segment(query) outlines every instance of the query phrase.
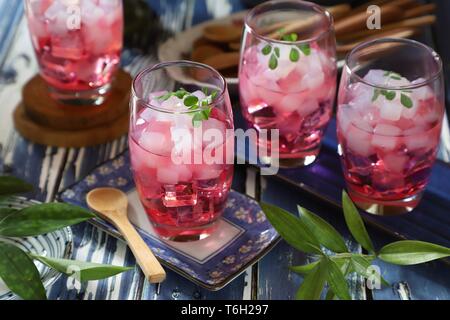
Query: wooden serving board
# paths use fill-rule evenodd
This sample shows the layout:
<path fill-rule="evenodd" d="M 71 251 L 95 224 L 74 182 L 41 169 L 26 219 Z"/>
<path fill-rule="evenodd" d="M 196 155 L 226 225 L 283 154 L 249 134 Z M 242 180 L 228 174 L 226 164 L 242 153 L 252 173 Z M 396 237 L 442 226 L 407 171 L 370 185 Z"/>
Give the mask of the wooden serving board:
<path fill-rule="evenodd" d="M 62 130 L 81 130 L 95 128 L 112 122 L 127 113 L 128 109 L 131 86 L 131 76 L 121 69 L 113 82 L 110 94 L 102 105 L 90 105 L 84 106 L 63 104 L 53 99 L 49 94 L 47 85 L 43 79 L 38 75 L 31 79 L 24 87 L 22 92 L 23 100 L 22 104 L 27 117 L 38 125 L 45 127 Z"/>
<path fill-rule="evenodd" d="M 103 104 L 97 106 L 93 105 L 80 106 L 72 105 L 66 105 L 52 99 L 49 94 L 48 88 L 44 80 L 39 75 L 32 78 L 24 87 L 22 101 L 15 109 L 13 117 L 16 129 L 23 137 L 33 142 L 40 144 L 59 147 L 85 147 L 107 143 L 120 137 L 128 132 L 129 112 L 129 103 L 132 79 L 130 75 L 121 69 L 112 84 L 111 92 Z"/>
<path fill-rule="evenodd" d="M 106 143 L 115 140 L 128 132 L 129 120 L 129 116 L 128 112 L 111 122 L 97 127 L 80 130 L 65 130 L 46 127 L 31 120 L 26 114 L 23 104 L 19 104 L 16 108 L 13 115 L 14 123 L 17 130 L 23 137 L 35 143 L 51 146 L 62 147 L 73 147 L 78 148 L 92 146 Z"/>

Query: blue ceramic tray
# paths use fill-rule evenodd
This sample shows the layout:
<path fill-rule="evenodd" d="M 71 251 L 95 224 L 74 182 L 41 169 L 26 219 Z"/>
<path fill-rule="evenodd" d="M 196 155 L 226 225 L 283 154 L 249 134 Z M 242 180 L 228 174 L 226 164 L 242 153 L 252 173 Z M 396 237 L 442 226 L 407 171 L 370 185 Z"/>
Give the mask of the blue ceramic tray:
<path fill-rule="evenodd" d="M 377 216 L 361 212 L 362 217 L 366 222 L 379 228 L 398 238 L 405 239 L 428 241 L 450 247 L 450 165 L 438 160 L 434 165 L 429 183 L 419 206 L 410 213 L 398 216 Z M 313 195 L 319 199 L 341 207 L 341 195 L 345 185 L 339 157 L 337 153 L 336 122 L 333 118 L 328 127 L 318 159 L 311 166 L 293 169 L 280 169 L 276 177 Z M 254 150 L 237 149 L 237 157 L 248 160 L 250 154 L 254 154 Z M 236 111 L 236 126 L 245 128 L 245 123 L 240 115 L 240 111 Z"/>
<path fill-rule="evenodd" d="M 253 199 L 234 191 L 230 192 L 224 213 L 217 230 L 208 239 L 185 243 L 178 243 L 160 240 L 155 234 L 137 195 L 131 173 L 128 151 L 96 168 L 93 172 L 80 181 L 60 193 L 58 198 L 62 201 L 87 208 L 85 200 L 87 192 L 98 187 L 113 187 L 118 188 L 127 193 L 129 200 L 129 206 L 128 215 L 137 228 L 140 234 L 159 259 L 162 264 L 197 284 L 211 290 L 217 290 L 222 288 L 265 255 L 280 240 L 277 233 L 267 220 L 258 203 Z M 114 226 L 101 219 L 94 219 L 92 223 L 113 236 L 122 238 Z"/>

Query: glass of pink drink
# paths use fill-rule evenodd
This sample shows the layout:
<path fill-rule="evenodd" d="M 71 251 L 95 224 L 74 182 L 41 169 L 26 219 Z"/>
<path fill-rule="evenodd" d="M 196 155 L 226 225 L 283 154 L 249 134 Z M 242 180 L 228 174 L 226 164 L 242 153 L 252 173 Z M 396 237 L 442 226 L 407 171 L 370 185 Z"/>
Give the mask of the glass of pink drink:
<path fill-rule="evenodd" d="M 134 80 L 131 105 L 131 118 L 129 138 L 130 154 L 135 183 L 142 203 L 155 230 L 162 238 L 177 241 L 191 241 L 205 238 L 213 232 L 223 211 L 232 181 L 234 157 L 234 129 L 231 105 L 225 80 L 217 71 L 203 64 L 185 61 L 173 61 L 156 65 L 141 72 Z"/>
<path fill-rule="evenodd" d="M 279 129 L 279 147 L 272 143 L 270 137 L 266 139 L 260 134 L 258 142 L 259 148 L 266 148 L 266 154 L 279 155 L 280 167 L 290 167 L 308 165 L 315 160 L 319 152 L 323 133 L 331 117 L 336 89 L 336 48 L 332 17 L 321 7 L 312 3 L 300 1 L 268 1 L 254 8 L 246 17 L 239 73 L 239 89 L 242 112 L 249 125 L 259 131 L 263 129 Z"/>
<path fill-rule="evenodd" d="M 417 206 L 428 180 L 432 166 L 436 158 L 444 111 L 444 91 L 441 59 L 431 48 L 415 41 L 398 39 L 382 39 L 358 45 L 348 56 L 343 70 L 338 100 L 337 129 L 341 159 L 349 193 L 356 205 L 370 213 L 381 215 L 391 215 L 410 211 Z"/>
<path fill-rule="evenodd" d="M 88 105 L 102 104 L 110 89 L 111 83 L 118 68 L 123 41 L 123 15 L 122 0 L 26 0 L 26 10 L 31 37 L 40 67 L 40 74 L 46 82 L 53 98 L 67 104 Z"/>

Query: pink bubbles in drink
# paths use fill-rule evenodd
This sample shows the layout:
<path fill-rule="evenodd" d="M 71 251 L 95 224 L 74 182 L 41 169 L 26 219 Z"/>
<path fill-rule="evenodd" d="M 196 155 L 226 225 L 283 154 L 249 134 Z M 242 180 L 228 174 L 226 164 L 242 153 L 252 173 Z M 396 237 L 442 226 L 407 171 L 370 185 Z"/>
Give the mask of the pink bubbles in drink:
<path fill-rule="evenodd" d="M 234 153 L 233 122 L 220 107 L 215 107 L 213 102 L 215 94 L 206 94 L 199 90 L 191 93 L 181 89 L 171 94 L 164 90 L 150 94 L 149 107 L 145 107 L 132 117 L 131 130 L 129 137 L 130 154 L 136 186 L 145 209 L 158 234 L 166 239 L 193 239 L 198 235 L 206 236 L 212 232 L 214 224 L 222 213 L 232 181 Z M 195 116 L 206 111 L 207 116 Z"/>
<path fill-rule="evenodd" d="M 41 75 L 48 84 L 54 97 L 62 101 L 75 103 L 86 99 L 88 103 L 97 103 L 100 98 L 106 94 L 114 75 L 118 68 L 123 39 L 123 9 L 121 0 L 81 0 L 77 1 L 61 0 L 27 0 L 27 16 L 31 37 L 40 67 Z"/>
<path fill-rule="evenodd" d="M 436 94 L 429 85 L 419 85 L 426 81 L 420 78 L 410 81 L 398 73 L 382 70 L 369 70 L 361 81 L 349 84 L 341 94 L 338 110 L 338 134 L 345 178 L 353 199 L 365 202 L 369 199 L 376 201 L 390 202 L 394 204 L 414 197 L 422 192 L 427 182 L 432 165 L 436 157 L 442 123 L 443 107 Z M 411 205 L 416 206 L 419 199 L 415 199 Z M 389 87 L 400 89 L 390 91 Z"/>

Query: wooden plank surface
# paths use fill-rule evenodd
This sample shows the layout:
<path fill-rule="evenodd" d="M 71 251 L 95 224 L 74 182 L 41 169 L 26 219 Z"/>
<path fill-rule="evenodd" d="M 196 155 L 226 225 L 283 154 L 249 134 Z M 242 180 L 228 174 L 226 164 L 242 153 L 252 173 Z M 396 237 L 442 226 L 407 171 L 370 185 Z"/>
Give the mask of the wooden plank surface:
<path fill-rule="evenodd" d="M 217 292 L 210 292 L 195 285 L 169 270 L 167 281 L 159 286 L 148 284 L 144 279 L 131 253 L 125 244 L 86 223 L 73 227 L 75 244 L 74 258 L 96 262 L 135 266 L 134 270 L 110 279 L 80 285 L 64 276 L 50 289 L 49 296 L 53 299 L 267 299 L 283 299 L 292 298 L 302 278 L 287 271 L 289 263 L 304 263 L 309 257 L 296 252 L 282 242 L 268 255 L 225 288 Z M 76 149 L 56 148 L 31 144 L 14 132 L 11 119 L 12 110 L 20 98 L 20 87 L 38 71 L 24 18 L 20 19 L 22 7 L 16 1 L 0 0 L 0 76 L 0 121 L 1 171 L 22 177 L 38 187 L 30 196 L 43 201 L 52 201 L 56 193 L 84 176 L 100 163 L 115 156 L 126 148 L 126 138 L 98 147 Z M 392 287 L 370 292 L 357 277 L 349 279 L 354 299 L 396 299 L 404 298 L 419 299 L 445 299 L 450 297 L 447 271 L 439 262 L 416 267 L 402 268 L 380 263 L 383 273 L 392 283 Z M 275 203 L 293 212 L 296 204 L 301 204 L 313 210 L 329 209 L 329 219 L 345 236 L 350 247 L 356 251 L 362 250 L 348 235 L 341 216 L 331 208 L 325 208 L 293 189 L 269 179 L 261 181 L 256 173 L 243 167 L 237 167 L 233 188 L 257 197 L 260 192 L 264 200 Z M 160 21 L 167 33 L 179 31 L 203 20 L 224 15 L 243 8 L 239 0 L 202 1 L 185 0 L 163 1 L 147 1 L 160 17 Z M 136 39 L 136 43 L 153 48 L 149 52 L 138 49 L 129 48 L 124 52 L 122 62 L 133 75 L 149 64 L 156 62 L 154 39 L 147 37 L 144 42 Z M 377 244 L 393 240 L 375 230 L 370 230 Z M 5 71 L 15 76 L 5 81 Z M 4 25 L 8 26 L 8 38 L 5 35 Z"/>

